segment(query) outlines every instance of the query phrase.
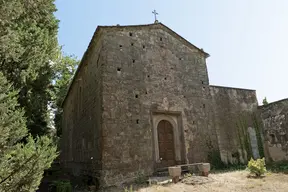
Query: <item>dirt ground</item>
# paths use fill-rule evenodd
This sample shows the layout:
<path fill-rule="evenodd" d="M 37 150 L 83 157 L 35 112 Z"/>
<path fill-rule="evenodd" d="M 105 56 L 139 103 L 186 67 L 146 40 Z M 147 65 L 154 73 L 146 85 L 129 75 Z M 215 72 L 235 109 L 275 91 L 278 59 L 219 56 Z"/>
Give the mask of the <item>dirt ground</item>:
<path fill-rule="evenodd" d="M 265 177 L 261 178 L 250 178 L 246 176 L 250 175 L 245 171 L 236 171 L 232 172 L 214 174 L 210 174 L 208 178 L 202 180 L 204 181 L 200 185 L 199 178 L 193 177 L 186 178 L 185 182 L 190 184 L 181 183 L 173 184 L 167 184 L 163 186 L 155 185 L 135 190 L 132 191 L 143 192 L 203 192 L 261 192 L 288 192 L 288 175 L 282 174 L 271 173 L 267 173 Z M 196 179 L 196 182 L 193 181 Z"/>

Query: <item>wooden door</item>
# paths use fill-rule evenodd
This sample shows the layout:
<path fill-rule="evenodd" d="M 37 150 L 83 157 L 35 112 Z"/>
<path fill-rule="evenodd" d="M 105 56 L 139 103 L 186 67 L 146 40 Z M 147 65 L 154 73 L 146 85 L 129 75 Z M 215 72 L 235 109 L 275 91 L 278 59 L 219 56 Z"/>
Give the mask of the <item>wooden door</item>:
<path fill-rule="evenodd" d="M 157 128 L 158 132 L 158 139 L 159 153 L 159 157 L 161 161 L 161 162 L 159 166 L 162 167 L 166 167 L 176 165 L 175 159 L 174 140 L 173 127 L 169 121 L 163 120 L 161 121 L 160 121 Z"/>

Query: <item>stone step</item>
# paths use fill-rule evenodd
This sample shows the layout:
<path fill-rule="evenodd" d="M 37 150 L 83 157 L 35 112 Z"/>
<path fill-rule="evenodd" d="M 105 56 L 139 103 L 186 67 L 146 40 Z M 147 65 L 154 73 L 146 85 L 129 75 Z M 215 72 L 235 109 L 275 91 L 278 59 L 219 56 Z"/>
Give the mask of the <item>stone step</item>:
<path fill-rule="evenodd" d="M 168 167 L 164 167 L 166 168 L 157 169 L 154 173 L 153 175 L 156 176 L 160 177 L 165 176 L 169 176 Z M 189 172 L 188 167 L 181 167 L 181 173 L 182 175 Z"/>
<path fill-rule="evenodd" d="M 183 175 L 186 173 L 190 173 L 194 175 L 208 176 L 210 169 L 210 164 L 208 163 L 194 163 L 196 164 L 191 164 L 177 165 L 175 166 L 180 168 L 181 168 L 181 175 Z M 154 176 L 158 177 L 162 177 L 169 176 L 168 166 L 163 168 L 157 168 L 153 175 Z M 180 172 L 176 173 L 179 174 L 179 173 Z M 173 169 L 172 167 L 171 169 Z"/>
<path fill-rule="evenodd" d="M 168 170 L 166 171 L 158 171 L 154 172 L 153 176 L 161 177 L 168 176 L 169 176 L 169 174 Z"/>

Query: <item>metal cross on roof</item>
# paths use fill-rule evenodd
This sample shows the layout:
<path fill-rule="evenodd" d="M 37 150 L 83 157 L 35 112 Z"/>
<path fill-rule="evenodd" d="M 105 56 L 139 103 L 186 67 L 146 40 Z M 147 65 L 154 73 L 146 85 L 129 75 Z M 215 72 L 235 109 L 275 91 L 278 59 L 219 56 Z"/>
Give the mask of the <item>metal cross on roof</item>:
<path fill-rule="evenodd" d="M 155 9 L 152 13 L 153 13 L 155 18 L 155 22 L 157 22 L 157 16 L 158 14 Z"/>

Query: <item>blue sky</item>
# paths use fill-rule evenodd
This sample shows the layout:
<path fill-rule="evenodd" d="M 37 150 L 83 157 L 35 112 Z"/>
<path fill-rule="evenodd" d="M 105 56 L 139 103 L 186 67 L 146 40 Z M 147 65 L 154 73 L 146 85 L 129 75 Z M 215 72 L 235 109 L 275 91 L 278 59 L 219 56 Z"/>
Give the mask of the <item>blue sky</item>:
<path fill-rule="evenodd" d="M 269 0 L 197 0 L 124 0 L 120 1 L 114 0 L 56 0 L 56 5 L 58 9 L 56 16 L 60 20 L 59 41 L 62 46 L 65 53 L 76 55 L 80 60 L 85 51 L 98 24 L 99 25 L 125 25 L 146 24 L 155 22 L 152 12 L 155 8 L 159 14 L 158 20 L 195 45 L 203 49 L 211 55 L 207 61 L 210 84 L 216 85 L 256 89 L 259 103 L 262 103 L 262 99 L 266 96 L 269 102 L 274 101 L 288 97 L 288 22 L 288 0 L 277 0 L 273 1 Z"/>

